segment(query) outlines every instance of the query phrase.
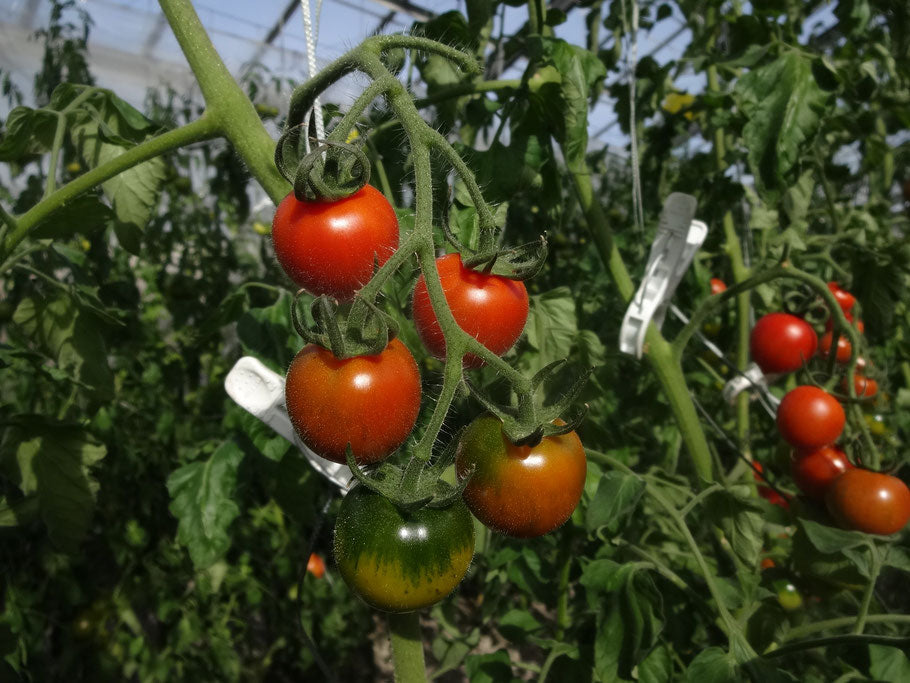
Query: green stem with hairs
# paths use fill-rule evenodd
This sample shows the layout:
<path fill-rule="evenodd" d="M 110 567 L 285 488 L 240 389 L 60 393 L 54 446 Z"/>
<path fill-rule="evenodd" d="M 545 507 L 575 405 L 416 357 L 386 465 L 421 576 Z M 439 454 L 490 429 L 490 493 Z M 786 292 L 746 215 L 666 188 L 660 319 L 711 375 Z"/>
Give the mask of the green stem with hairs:
<path fill-rule="evenodd" d="M 394 683 L 426 683 L 426 672 L 422 640 L 420 630 L 419 616 L 416 611 L 402 614 L 388 614 L 388 621 L 392 653 L 395 664 Z"/>

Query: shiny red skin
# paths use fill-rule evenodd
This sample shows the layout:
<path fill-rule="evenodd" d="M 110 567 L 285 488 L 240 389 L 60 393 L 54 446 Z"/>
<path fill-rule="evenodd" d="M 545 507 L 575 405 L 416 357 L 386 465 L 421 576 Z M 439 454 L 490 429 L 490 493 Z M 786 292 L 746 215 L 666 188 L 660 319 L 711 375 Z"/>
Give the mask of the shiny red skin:
<path fill-rule="evenodd" d="M 845 314 L 851 311 L 856 302 L 856 297 L 846 290 L 842 289 L 836 282 L 828 282 L 827 284 L 828 288 L 832 293 Z"/>
<path fill-rule="evenodd" d="M 778 407 L 777 416 L 777 425 L 782 438 L 797 449 L 805 451 L 812 451 L 834 443 L 842 432 L 845 424 L 845 412 L 840 403 L 832 396 L 820 388 L 813 386 L 798 386 L 786 394 Z"/>
<path fill-rule="evenodd" d="M 849 470 L 836 479 L 830 487 L 826 496 L 826 502 L 828 510 L 841 527 L 873 534 L 888 535 L 901 531 L 910 519 L 910 491 L 904 482 L 896 477 L 886 474 L 859 468 Z"/>
<path fill-rule="evenodd" d="M 794 315 L 779 312 L 768 314 L 759 319 L 750 335 L 750 350 L 753 361 L 757 363 L 764 373 L 787 373 L 797 371 L 815 354 L 818 344 L 817 334 L 806 321 Z"/>
<path fill-rule="evenodd" d="M 292 281 L 315 296 L 325 294 L 340 300 L 348 300 L 371 279 L 376 262 L 381 267 L 397 249 L 399 242 L 398 220 L 393 208 L 381 193 L 371 186 L 367 185 L 351 196 L 335 201 L 298 201 L 291 192 L 279 205 L 273 220 L 272 237 L 277 260 Z"/>
<path fill-rule="evenodd" d="M 485 274 L 464 266 L 460 254 L 452 252 L 435 260 L 445 296 L 457 324 L 495 354 L 502 355 L 514 345 L 523 331 L 529 311 L 529 300 L 525 285 L 521 282 L 493 274 Z M 412 313 L 416 328 L 426 348 L 437 358 L 444 358 L 446 347 L 442 330 L 432 309 L 425 279 L 421 274 L 414 291 Z M 475 354 L 467 354 L 463 362 L 466 367 L 478 367 L 484 363 Z"/>
<path fill-rule="evenodd" d="M 840 335 L 837 342 L 836 359 L 838 363 L 845 364 L 849 362 L 852 352 L 852 346 L 848 339 L 844 335 Z M 833 340 L 833 332 L 829 331 L 824 334 L 821 339 L 819 345 L 820 352 L 823 357 L 827 358 L 830 352 Z"/>
<path fill-rule="evenodd" d="M 494 416 L 485 415 L 473 420 L 462 436 L 456 454 L 456 468 L 459 478 L 464 478 L 474 466 L 474 471 L 463 493 L 463 499 L 474 516 L 490 529 L 518 538 L 531 538 L 547 534 L 564 524 L 575 509 L 583 493 L 586 473 L 586 457 L 581 441 L 574 431 L 563 435 L 546 437 L 536 446 L 516 446 L 503 434 L 501 421 Z"/>
<path fill-rule="evenodd" d="M 878 384 L 876 380 L 871 378 L 866 377 L 858 373 L 854 373 L 854 388 L 857 397 L 865 397 L 870 398 L 875 396 L 878 392 Z M 842 391 L 847 394 L 847 380 L 845 377 L 841 384 Z"/>
<path fill-rule="evenodd" d="M 791 458 L 791 471 L 793 479 L 799 489 L 808 497 L 814 500 L 823 501 L 828 489 L 835 479 L 844 472 L 853 467 L 843 451 L 833 446 L 826 446 L 817 450 L 805 453 L 799 452 L 794 453 Z"/>
<path fill-rule="evenodd" d="M 710 289 L 711 295 L 716 295 L 725 291 L 726 291 L 727 287 L 726 283 L 722 280 L 718 278 L 712 278 L 710 281 Z"/>
<path fill-rule="evenodd" d="M 420 408 L 421 388 L 419 371 L 411 353 L 400 340 L 394 338 L 380 354 L 338 360 L 329 350 L 313 344 L 304 347 L 293 360 L 288 370 L 285 389 L 287 410 L 294 428 L 304 443 L 318 455 L 338 463 L 346 462 L 346 446 L 350 442 L 356 461 L 362 465 L 381 461 L 403 443 L 414 427 Z"/>

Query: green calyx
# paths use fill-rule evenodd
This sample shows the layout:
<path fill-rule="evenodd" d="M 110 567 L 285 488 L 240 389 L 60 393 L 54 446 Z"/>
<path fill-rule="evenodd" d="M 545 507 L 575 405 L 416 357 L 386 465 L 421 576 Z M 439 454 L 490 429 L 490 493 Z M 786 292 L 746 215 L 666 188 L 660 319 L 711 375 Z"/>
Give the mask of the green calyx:
<path fill-rule="evenodd" d="M 319 140 L 316 149 L 306 152 L 304 123 L 285 130 L 276 147 L 275 163 L 280 173 L 293 184 L 295 197 L 300 201 L 335 201 L 354 194 L 369 182 L 371 172 L 369 161 L 360 146 L 329 140 Z"/>
<path fill-rule="evenodd" d="M 490 273 L 514 280 L 524 280 L 534 277 L 544 266 L 548 253 L 546 234 L 542 235 L 535 241 L 507 249 L 500 249 L 497 245 L 497 231 L 494 225 L 486 225 L 481 221 L 477 250 L 472 250 L 462 243 L 447 224 L 443 226 L 447 240 L 461 253 L 464 264 L 468 267 L 484 273 Z"/>
<path fill-rule="evenodd" d="M 411 458 L 407 465 L 403 468 L 387 461 L 366 472 L 357 464 L 350 446 L 347 447 L 346 461 L 354 476 L 361 485 L 387 498 L 400 509 L 412 511 L 423 507 L 438 508 L 447 507 L 460 498 L 470 476 L 466 477 L 454 486 L 441 479 L 443 472 L 454 463 L 456 448 L 460 435 L 456 435 L 432 464 L 415 457 Z"/>
<path fill-rule="evenodd" d="M 565 434 L 575 430 L 586 416 L 588 409 L 588 404 L 573 405 L 587 381 L 592 368 L 578 376 L 570 388 L 555 402 L 549 405 L 540 405 L 535 402 L 534 397 L 536 391 L 545 381 L 553 376 L 567 361 L 563 359 L 550 363 L 535 374 L 531 379 L 528 391 L 518 391 L 518 406 L 505 406 L 495 403 L 465 376 L 464 381 L 473 396 L 491 413 L 500 419 L 503 424 L 502 430 L 514 445 L 536 446 L 544 437 Z"/>
<path fill-rule="evenodd" d="M 325 295 L 315 298 L 310 307 L 311 324 L 306 324 L 299 314 L 299 299 L 306 291 L 300 290 L 296 294 L 291 306 L 292 322 L 296 330 L 305 341 L 329 349 L 336 358 L 343 359 L 358 356 L 375 355 L 383 351 L 398 332 L 397 322 L 369 301 L 358 296 L 349 304 L 340 305 Z"/>

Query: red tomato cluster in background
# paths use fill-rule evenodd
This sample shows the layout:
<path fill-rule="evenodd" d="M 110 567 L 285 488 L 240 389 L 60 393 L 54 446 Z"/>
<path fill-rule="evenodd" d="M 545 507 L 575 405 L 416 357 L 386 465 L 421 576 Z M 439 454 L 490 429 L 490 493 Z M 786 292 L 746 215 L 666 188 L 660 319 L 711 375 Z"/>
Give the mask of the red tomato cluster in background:
<path fill-rule="evenodd" d="M 898 477 L 853 466 L 843 451 L 834 445 L 841 435 L 846 423 L 845 412 L 838 399 L 819 387 L 803 384 L 791 390 L 783 398 L 777 410 L 777 426 L 781 437 L 795 449 L 791 457 L 791 472 L 794 483 L 807 498 L 826 505 L 833 519 L 842 527 L 877 534 L 891 534 L 901 530 L 910 520 L 910 490 Z M 818 343 L 815 331 L 805 320 L 786 313 L 771 313 L 761 318 L 753 329 L 750 344 L 753 359 L 765 373 L 788 373 L 801 369 L 819 348 L 823 357 L 827 357 L 834 343 L 832 321 L 828 320 L 828 330 Z M 864 325 L 851 314 L 857 298 L 832 281 L 828 286 L 848 320 L 862 333 Z M 873 398 L 878 392 L 878 383 L 873 379 L 855 372 L 854 389 L 858 398 Z M 841 336 L 837 340 L 836 361 L 843 364 L 850 362 L 852 347 L 847 337 Z M 782 505 L 782 496 L 769 487 L 759 485 L 759 494 L 775 504 Z M 761 480 L 761 466 L 756 462 L 756 479 Z M 841 388 L 847 393 L 847 379 L 843 378 Z M 857 361 L 857 367 L 864 368 L 866 363 Z"/>

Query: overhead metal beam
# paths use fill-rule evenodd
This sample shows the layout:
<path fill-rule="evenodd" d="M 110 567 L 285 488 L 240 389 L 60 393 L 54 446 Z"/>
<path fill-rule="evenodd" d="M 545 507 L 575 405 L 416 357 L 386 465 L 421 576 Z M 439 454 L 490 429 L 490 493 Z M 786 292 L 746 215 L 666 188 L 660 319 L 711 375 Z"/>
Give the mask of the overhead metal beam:
<path fill-rule="evenodd" d="M 389 9 L 398 12 L 406 14 L 420 21 L 428 21 L 437 15 L 432 11 L 412 3 L 407 0 L 372 0 L 372 1 Z"/>

